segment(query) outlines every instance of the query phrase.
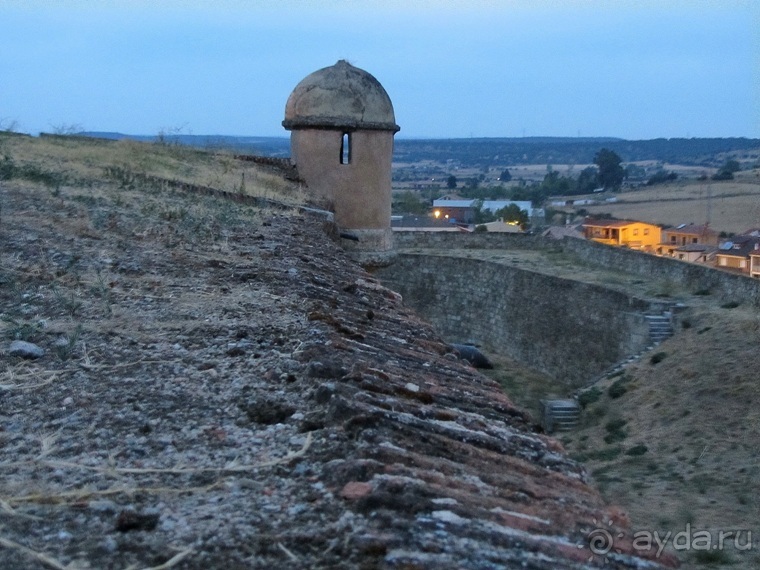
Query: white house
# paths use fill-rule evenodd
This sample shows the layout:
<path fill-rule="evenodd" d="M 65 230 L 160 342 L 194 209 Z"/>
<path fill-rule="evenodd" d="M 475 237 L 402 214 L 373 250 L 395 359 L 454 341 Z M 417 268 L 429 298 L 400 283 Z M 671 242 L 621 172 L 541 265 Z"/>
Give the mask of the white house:
<path fill-rule="evenodd" d="M 433 201 L 433 208 L 438 216 L 464 223 L 472 223 L 474 219 L 475 205 L 481 201 L 474 199 L 448 199 L 442 198 Z M 512 204 L 527 212 L 530 217 L 543 216 L 544 212 L 543 208 L 533 208 L 531 201 L 495 200 L 483 200 L 481 206 L 482 210 L 487 210 L 493 213 Z"/>

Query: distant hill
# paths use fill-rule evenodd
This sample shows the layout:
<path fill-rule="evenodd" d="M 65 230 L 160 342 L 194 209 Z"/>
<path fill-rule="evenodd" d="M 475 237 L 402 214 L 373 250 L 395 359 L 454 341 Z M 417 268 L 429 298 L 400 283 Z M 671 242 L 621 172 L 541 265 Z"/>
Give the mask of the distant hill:
<path fill-rule="evenodd" d="M 249 137 L 218 135 L 189 135 L 179 134 L 177 135 L 164 135 L 162 139 L 164 142 L 210 149 L 224 149 L 253 154 L 276 157 L 286 157 L 290 155 L 290 142 L 288 137 Z M 160 136 L 132 135 L 114 132 L 82 132 L 76 134 L 83 136 L 118 140 L 127 139 L 149 142 L 157 142 Z"/>
<path fill-rule="evenodd" d="M 727 154 L 738 154 L 747 158 L 756 157 L 760 151 L 760 139 L 734 138 L 665 138 L 634 141 L 610 137 L 586 138 L 552 137 L 528 137 L 524 138 L 418 139 L 395 139 L 394 162 L 413 163 L 428 160 L 445 164 L 452 162 L 464 167 L 480 167 L 527 164 L 590 164 L 601 147 L 613 150 L 626 162 L 653 160 L 676 164 L 715 167 L 722 165 Z M 246 153 L 277 157 L 285 157 L 290 155 L 289 137 L 247 137 L 216 135 L 164 135 L 164 141 L 206 148 L 224 148 Z M 106 132 L 84 132 L 79 135 L 112 139 L 126 138 L 145 141 L 155 141 L 159 137 Z"/>
<path fill-rule="evenodd" d="M 626 162 L 653 160 L 677 164 L 704 166 L 720 166 L 725 160 L 724 153 L 760 150 L 760 139 L 732 138 L 722 138 L 660 139 L 633 141 L 611 138 L 563 138 L 538 137 L 534 138 L 493 138 L 471 139 L 427 140 L 396 139 L 394 160 L 398 162 L 418 162 L 424 160 L 443 162 L 450 160 L 459 161 L 462 166 L 479 167 L 498 165 L 541 164 L 588 164 L 593 162 L 594 156 L 602 147 L 615 151 Z"/>

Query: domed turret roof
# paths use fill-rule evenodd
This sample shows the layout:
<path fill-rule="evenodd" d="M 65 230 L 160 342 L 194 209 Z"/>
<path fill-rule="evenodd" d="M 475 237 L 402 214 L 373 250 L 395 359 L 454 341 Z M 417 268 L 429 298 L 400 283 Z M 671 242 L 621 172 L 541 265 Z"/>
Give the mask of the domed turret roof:
<path fill-rule="evenodd" d="M 344 60 L 340 60 L 335 65 L 321 69 L 309 75 L 300 82 L 291 94 L 286 104 L 283 126 L 289 130 L 296 128 L 336 128 L 385 130 L 398 131 L 392 104 L 387 93 L 377 79 L 365 71 L 355 67 Z"/>

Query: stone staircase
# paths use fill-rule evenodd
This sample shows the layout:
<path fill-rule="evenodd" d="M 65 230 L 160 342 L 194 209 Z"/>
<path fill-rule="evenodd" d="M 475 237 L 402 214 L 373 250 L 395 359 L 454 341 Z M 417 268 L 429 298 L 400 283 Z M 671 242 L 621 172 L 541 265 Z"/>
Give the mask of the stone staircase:
<path fill-rule="evenodd" d="M 555 400 L 541 400 L 541 423 L 547 433 L 552 433 L 562 431 L 568 431 L 574 429 L 578 424 L 580 416 L 580 406 L 577 400 L 573 399 L 557 399 Z"/>
<path fill-rule="evenodd" d="M 645 317 L 648 323 L 649 327 L 650 338 L 654 347 L 673 335 L 672 315 L 671 311 L 664 311 L 659 314 L 647 314 Z"/>
<path fill-rule="evenodd" d="M 638 354 L 634 354 L 619 362 L 609 369 L 599 374 L 593 378 L 585 385 L 585 389 L 610 376 L 624 370 L 626 366 L 641 359 L 647 353 L 664 341 L 674 335 L 673 315 L 684 308 L 684 305 L 673 304 L 666 307 L 662 306 L 650 309 L 644 316 L 648 324 L 651 344 L 642 350 Z"/>

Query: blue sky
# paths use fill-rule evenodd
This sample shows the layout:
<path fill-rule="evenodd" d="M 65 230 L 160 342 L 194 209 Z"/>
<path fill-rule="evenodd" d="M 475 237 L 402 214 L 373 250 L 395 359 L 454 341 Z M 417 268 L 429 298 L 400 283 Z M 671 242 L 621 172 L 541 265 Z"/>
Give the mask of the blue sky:
<path fill-rule="evenodd" d="M 285 102 L 295 85 L 311 72 L 344 58 L 375 75 L 391 95 L 402 137 L 611 136 L 635 139 L 666 137 L 760 137 L 760 3 L 756 0 L 513 0 L 490 1 L 358 0 L 73 1 L 0 0 L 0 125 L 14 124 L 18 130 L 34 133 L 80 125 L 83 129 L 153 135 L 163 130 L 197 134 L 288 136 L 281 126 Z"/>

